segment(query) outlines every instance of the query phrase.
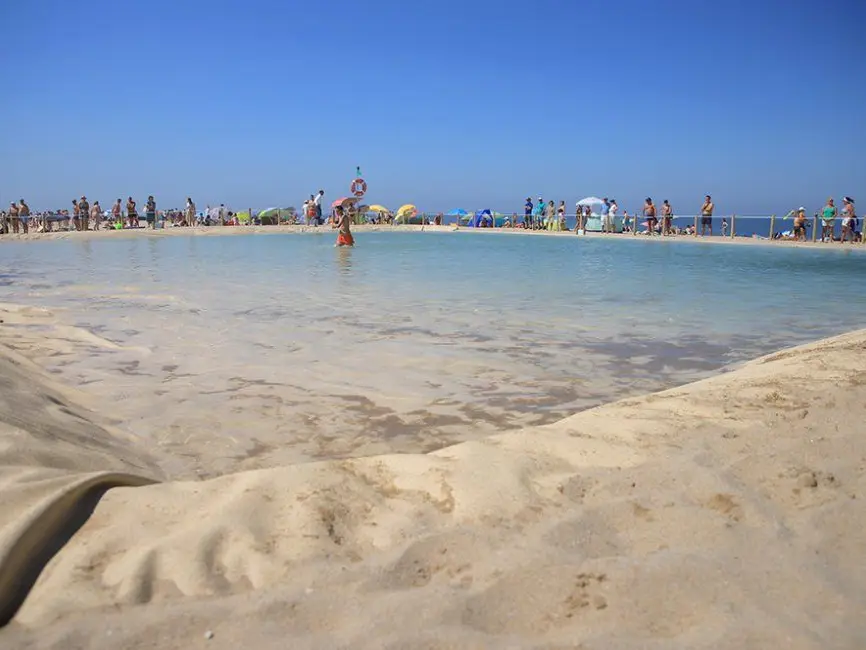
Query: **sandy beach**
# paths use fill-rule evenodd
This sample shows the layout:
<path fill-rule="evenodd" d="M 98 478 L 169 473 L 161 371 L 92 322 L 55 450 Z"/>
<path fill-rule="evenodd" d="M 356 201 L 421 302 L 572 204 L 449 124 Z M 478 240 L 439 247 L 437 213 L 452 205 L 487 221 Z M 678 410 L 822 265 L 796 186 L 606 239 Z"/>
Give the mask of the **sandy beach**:
<path fill-rule="evenodd" d="M 163 237 L 203 236 L 270 235 L 293 233 L 315 233 L 334 234 L 328 226 L 314 227 L 299 225 L 284 226 L 184 227 L 150 230 L 142 228 L 133 230 L 67 231 L 0 236 L 0 242 L 43 241 L 74 239 L 82 240 L 107 239 L 119 239 L 133 237 L 158 238 Z M 648 237 L 641 234 L 622 233 L 613 235 L 591 232 L 580 237 L 603 238 L 617 241 L 697 243 L 713 245 L 764 246 L 780 246 L 796 248 L 819 248 L 824 249 L 838 245 L 841 249 L 866 252 L 866 246 L 859 243 L 841 243 L 801 242 L 786 240 L 771 240 L 766 238 L 717 236 L 699 237 L 684 235 L 665 237 L 658 236 Z M 356 225 L 351 228 L 357 232 L 405 232 L 458 233 L 482 236 L 494 236 L 498 235 L 544 237 L 578 237 L 574 232 L 529 231 L 518 228 L 497 228 L 493 229 L 458 227 L 451 225 L 399 225 L 395 226 L 377 225 Z"/>
<path fill-rule="evenodd" d="M 233 467 L 203 481 L 168 452 L 118 428 L 111 406 L 81 388 L 62 383 L 32 360 L 69 352 L 86 333 L 67 329 L 39 339 L 13 336 L 15 328 L 55 317 L 40 309 L 5 307 L 0 332 L 0 616 L 0 645 L 5 648 L 520 648 L 862 648 L 866 639 L 866 580 L 864 516 L 866 512 L 866 443 L 861 434 L 866 402 L 866 331 L 858 331 L 756 359 L 731 372 L 664 392 L 607 404 L 545 426 L 528 427 L 423 453 L 384 453 L 357 458 L 291 463 L 242 472 Z M 211 453 L 205 437 L 188 448 L 206 466 Z"/>

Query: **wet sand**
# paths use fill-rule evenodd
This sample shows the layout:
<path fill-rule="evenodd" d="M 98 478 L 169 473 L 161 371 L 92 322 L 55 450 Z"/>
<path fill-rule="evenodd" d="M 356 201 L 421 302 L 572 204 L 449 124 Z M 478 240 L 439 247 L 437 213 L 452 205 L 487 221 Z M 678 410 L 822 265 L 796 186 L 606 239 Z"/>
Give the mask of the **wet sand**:
<path fill-rule="evenodd" d="M 432 364 L 443 337 L 438 333 L 412 329 L 412 348 L 399 347 L 399 357 L 380 367 L 387 377 L 371 377 L 367 369 L 375 357 L 355 349 L 356 359 L 335 358 L 323 342 L 303 351 L 284 341 L 277 347 L 263 340 L 251 348 L 229 339 L 219 348 L 180 314 L 169 327 L 149 312 L 129 307 L 136 328 L 160 330 L 162 339 L 153 347 L 137 346 L 131 329 L 123 333 L 77 324 L 66 312 L 0 303 L 4 342 L 10 349 L 27 355 L 60 382 L 80 388 L 99 411 L 110 414 L 114 425 L 137 436 L 143 443 L 166 454 L 163 469 L 171 476 L 213 477 L 226 473 L 320 460 L 351 458 L 387 453 L 424 453 L 509 430 L 554 423 L 569 415 L 620 398 L 671 387 L 705 377 L 722 366 L 729 348 L 698 339 L 654 343 L 625 339 L 614 342 L 588 339 L 575 343 L 493 348 L 487 338 L 477 333 L 478 344 L 460 348 L 458 357 L 446 360 L 447 369 Z M 377 338 L 393 343 L 395 332 L 386 326 L 377 330 Z M 316 373 L 300 373 L 295 369 L 313 363 Z M 564 370 L 555 357 L 572 359 Z M 183 338 L 181 331 L 198 333 Z M 276 367 L 269 360 L 282 359 Z"/>

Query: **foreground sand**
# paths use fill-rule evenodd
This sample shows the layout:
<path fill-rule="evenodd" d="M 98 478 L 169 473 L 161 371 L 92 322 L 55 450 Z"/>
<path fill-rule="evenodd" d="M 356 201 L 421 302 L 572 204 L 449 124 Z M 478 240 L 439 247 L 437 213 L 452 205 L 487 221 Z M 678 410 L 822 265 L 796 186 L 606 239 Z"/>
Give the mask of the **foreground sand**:
<path fill-rule="evenodd" d="M 181 236 L 230 236 L 256 234 L 317 233 L 334 234 L 328 226 L 316 227 L 294 225 L 288 226 L 195 227 L 154 230 L 141 229 L 116 231 L 103 229 L 99 231 L 34 233 L 0 236 L 0 242 L 30 241 L 73 240 L 113 239 L 135 237 L 155 238 Z M 841 243 L 801 242 L 786 240 L 769 240 L 765 238 L 717 236 L 699 237 L 684 235 L 669 237 L 651 237 L 629 234 L 607 235 L 593 232 L 585 234 L 587 238 L 602 238 L 616 241 L 698 243 L 713 245 L 776 246 L 799 248 L 835 248 L 866 252 L 866 245 L 858 243 Z M 527 231 L 522 229 L 497 228 L 493 229 L 478 229 L 451 225 L 435 226 L 403 225 L 395 226 L 363 225 L 353 227 L 354 232 L 457 232 L 482 236 L 502 235 L 544 237 L 576 237 L 574 232 Z"/>
<path fill-rule="evenodd" d="M 554 425 L 503 434 L 426 454 L 387 455 L 249 471 L 202 481 L 165 481 L 168 461 L 113 427 L 84 393 L 57 384 L 28 358 L 5 347 L 0 329 L 0 623 L 16 616 L 0 633 L 1 648 L 668 648 L 862 648 L 866 642 L 866 477 L 866 330 L 761 358 L 735 371 L 687 386 L 582 412 Z"/>

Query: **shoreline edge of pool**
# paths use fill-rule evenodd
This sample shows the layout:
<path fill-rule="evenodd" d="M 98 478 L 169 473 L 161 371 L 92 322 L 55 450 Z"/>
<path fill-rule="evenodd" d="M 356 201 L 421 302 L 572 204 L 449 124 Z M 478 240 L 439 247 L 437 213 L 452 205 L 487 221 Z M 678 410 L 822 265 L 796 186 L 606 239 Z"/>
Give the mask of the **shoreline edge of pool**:
<path fill-rule="evenodd" d="M 173 475 L 161 450 L 117 428 L 109 405 L 56 379 L 30 359 L 28 349 L 11 349 L 4 329 L 16 325 L 14 312 L 6 312 L 0 331 L 0 616 L 3 648 L 207 648 L 422 647 L 588 647 L 794 648 L 857 647 L 866 636 L 866 568 L 861 557 L 866 544 L 866 441 L 861 433 L 866 407 L 866 329 L 762 356 L 725 373 L 677 388 L 599 406 L 548 425 L 524 428 L 422 454 L 390 454 L 306 463 L 222 475 L 208 480 Z M 41 354 L 64 343 L 48 335 L 37 344 Z"/>
<path fill-rule="evenodd" d="M 613 235 L 590 231 L 579 237 L 572 231 L 529 231 L 518 228 L 475 228 L 452 225 L 367 225 L 353 225 L 353 231 L 359 233 L 449 233 L 472 234 L 483 236 L 503 235 L 537 237 L 571 237 L 577 239 L 600 239 L 614 241 L 643 241 L 689 243 L 717 245 L 773 246 L 827 250 L 840 242 L 823 243 L 819 241 L 796 242 L 792 240 L 739 236 L 734 237 L 718 235 L 700 237 L 692 235 L 660 236 L 647 237 L 642 234 L 619 233 Z M 216 237 L 250 235 L 312 234 L 336 236 L 336 231 L 328 226 L 284 225 L 280 226 L 247 226 L 227 227 L 211 226 L 179 227 L 150 230 L 144 228 L 117 230 L 103 228 L 98 231 L 57 231 L 46 233 L 32 233 L 0 237 L 0 244 L 11 244 L 25 242 L 116 240 L 134 238 L 197 237 Z M 866 253 L 866 244 L 853 242 L 848 245 L 840 245 L 839 249 Z"/>

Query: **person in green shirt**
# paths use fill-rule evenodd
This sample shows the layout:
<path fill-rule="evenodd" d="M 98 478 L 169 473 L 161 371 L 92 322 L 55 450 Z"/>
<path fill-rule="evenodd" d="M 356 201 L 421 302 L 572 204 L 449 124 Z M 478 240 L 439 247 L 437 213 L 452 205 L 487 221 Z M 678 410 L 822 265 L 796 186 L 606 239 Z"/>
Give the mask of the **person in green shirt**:
<path fill-rule="evenodd" d="M 827 204 L 823 207 L 821 212 L 822 226 L 822 232 L 821 241 L 824 242 L 828 237 L 830 242 L 832 242 L 834 238 L 834 230 L 835 222 L 838 212 L 834 204 L 834 200 L 832 197 L 828 199 Z"/>

